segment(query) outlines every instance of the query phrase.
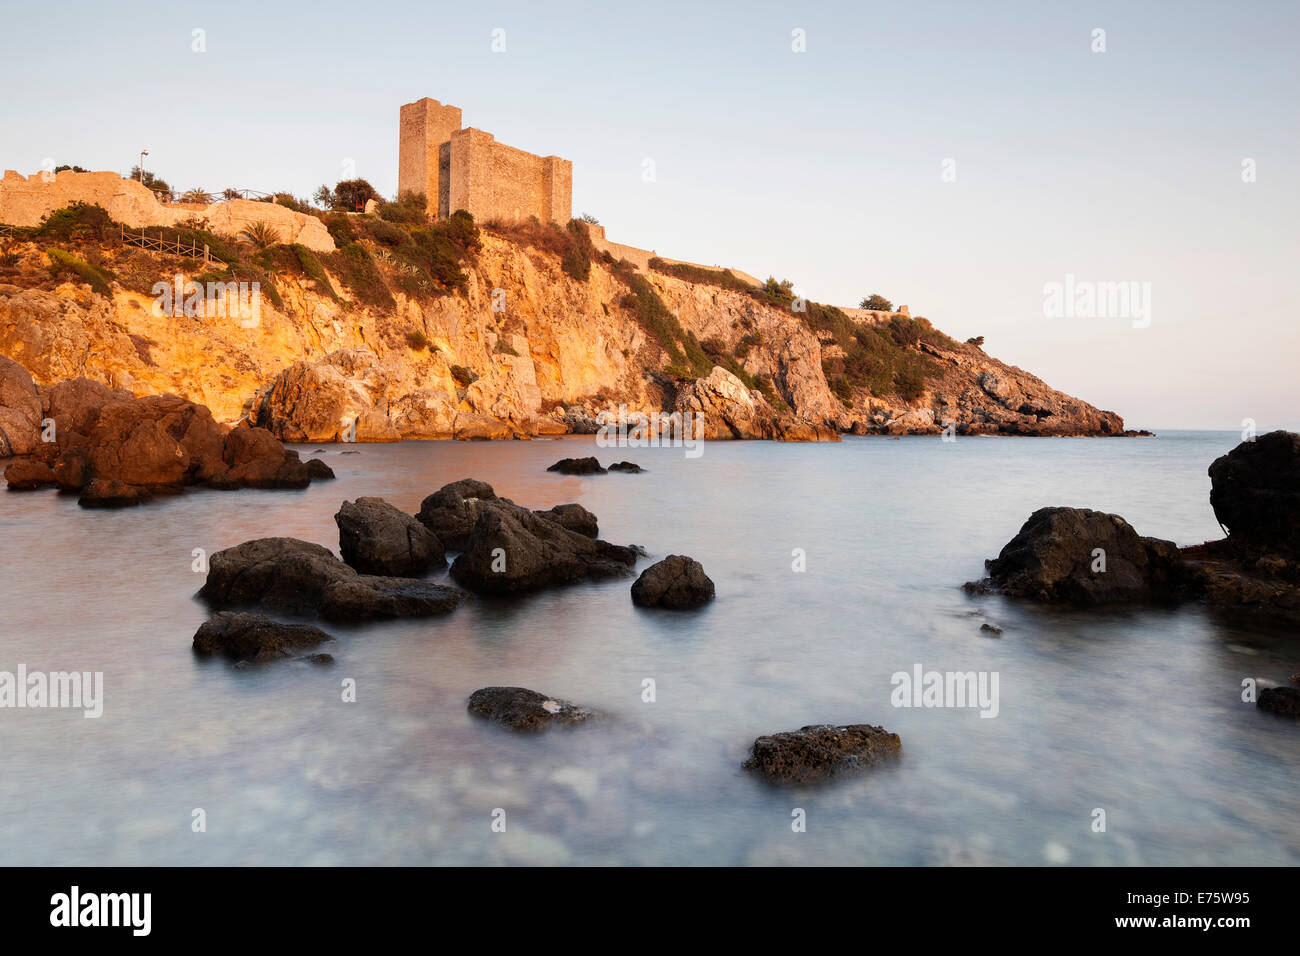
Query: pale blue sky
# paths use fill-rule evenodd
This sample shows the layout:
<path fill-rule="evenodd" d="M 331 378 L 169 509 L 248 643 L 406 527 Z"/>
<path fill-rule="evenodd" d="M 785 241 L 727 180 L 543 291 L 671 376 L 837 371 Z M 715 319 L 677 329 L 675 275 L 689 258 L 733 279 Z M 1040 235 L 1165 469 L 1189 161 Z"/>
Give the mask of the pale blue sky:
<path fill-rule="evenodd" d="M 126 172 L 146 147 L 149 166 L 177 187 L 288 189 L 302 196 L 339 178 L 346 159 L 386 194 L 396 188 L 398 107 L 426 95 L 463 108 L 465 122 L 531 152 L 563 155 L 574 163 L 573 209 L 598 215 L 612 239 L 683 258 L 790 278 L 810 298 L 845 305 L 878 291 L 961 339 L 983 333 L 989 353 L 1124 417 L 1131 427 L 1236 427 L 1249 416 L 1262 428 L 1300 427 L 1300 297 L 1296 289 L 1300 212 L 1300 3 L 1280 3 L 544 3 L 233 3 L 11 4 L 0 46 L 5 75 L 0 166 L 33 173 L 46 160 Z M 1081 280 L 1151 282 L 1152 325 L 1137 330 L 1125 319 L 1050 319 L 1043 316 L 1043 285 L 1071 273 Z M 1093 28 L 1106 29 L 1106 53 L 1091 52 Z M 492 29 L 505 29 L 506 52 L 491 52 Z M 1241 182 L 1244 158 L 1257 162 L 1257 182 Z M 795 28 L 806 30 L 807 52 L 790 49 Z M 191 51 L 195 28 L 206 30 L 206 53 Z M 940 178 L 946 158 L 956 160 L 956 183 Z M 646 158 L 655 162 L 656 182 L 641 178 Z"/>

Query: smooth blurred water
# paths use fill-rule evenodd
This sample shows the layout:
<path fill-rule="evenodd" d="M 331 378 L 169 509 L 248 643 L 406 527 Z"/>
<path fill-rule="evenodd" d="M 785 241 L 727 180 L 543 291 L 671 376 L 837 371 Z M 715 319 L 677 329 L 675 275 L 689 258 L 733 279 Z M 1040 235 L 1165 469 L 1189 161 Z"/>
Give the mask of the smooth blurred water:
<path fill-rule="evenodd" d="M 75 711 L 0 710 L 0 864 L 454 864 L 458 863 L 723 864 L 1294 864 L 1300 861 L 1300 724 L 1240 702 L 1243 677 L 1283 683 L 1300 668 L 1300 642 L 1293 631 L 1222 620 L 1203 609 L 1065 612 L 961 592 L 1036 507 L 1071 504 L 1121 513 L 1142 532 L 1188 544 L 1221 536 L 1208 504 L 1207 464 L 1239 441 L 1237 433 L 1174 433 L 1142 440 L 851 438 L 840 444 L 709 443 L 698 460 L 677 449 L 598 449 L 588 440 L 331 446 L 325 458 L 340 476 L 301 492 L 195 492 L 128 511 L 94 513 L 52 493 L 0 493 L 0 669 L 104 671 L 105 714 L 90 720 Z M 290 535 L 338 547 L 333 515 L 342 500 L 375 494 L 410 512 L 443 483 L 472 475 L 531 508 L 578 500 L 599 516 L 602 538 L 646 546 L 653 560 L 671 552 L 696 556 L 717 584 L 718 600 L 696 614 L 634 609 L 624 579 L 506 600 L 475 599 L 445 619 L 330 628 L 334 667 L 292 662 L 242 669 L 192 656 L 190 638 L 206 617 L 190 555 L 266 535 Z M 819 722 L 873 722 L 901 734 L 905 753 L 898 763 L 826 787 L 782 789 L 755 780 L 739 768 L 755 736 Z M 517 736 L 467 716 L 464 700 L 478 686 L 519 684 L 604 710 L 604 722 L 533 736 Z M 1001 713 L 993 720 L 969 710 L 892 708 L 890 675 L 919 663 L 927 669 L 999 672 Z M 554 459 L 591 453 L 640 462 L 649 473 L 574 478 L 544 472 Z M 792 809 L 807 811 L 807 833 L 791 832 Z M 341 701 L 343 679 L 356 679 L 358 701 Z M 1092 833 L 1093 808 L 1106 810 L 1107 832 Z M 193 809 L 206 811 L 207 832 L 191 832 Z M 493 809 L 506 810 L 506 833 L 491 831 Z M 807 572 L 792 572 L 793 549 L 805 549 Z M 656 681 L 657 701 L 642 702 L 643 679 Z M 1000 639 L 980 633 L 986 620 L 1005 629 Z"/>

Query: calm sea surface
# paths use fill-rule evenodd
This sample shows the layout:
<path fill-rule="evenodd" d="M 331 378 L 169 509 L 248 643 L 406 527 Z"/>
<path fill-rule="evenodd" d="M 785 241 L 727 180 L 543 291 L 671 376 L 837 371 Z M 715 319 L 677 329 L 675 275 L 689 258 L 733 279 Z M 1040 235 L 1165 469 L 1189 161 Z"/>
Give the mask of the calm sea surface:
<path fill-rule="evenodd" d="M 0 864 L 1244 864 L 1300 864 L 1300 725 L 1240 702 L 1243 678 L 1285 683 L 1300 667 L 1297 633 L 1220 619 L 1202 608 L 1068 613 L 962 592 L 1036 507 L 1067 504 L 1121 513 L 1141 532 L 1188 544 L 1222 536 L 1208 504 L 1207 464 L 1239 442 L 1238 433 L 1172 432 L 1150 440 L 848 438 L 841 444 L 709 443 L 698 460 L 677 449 L 596 449 L 593 440 L 333 446 L 323 456 L 339 477 L 301 492 L 195 492 L 124 512 L 91 512 L 51 493 L 0 493 L 0 669 L 103 671 L 105 708 L 97 720 L 69 710 L 0 710 Z M 191 557 L 266 535 L 290 535 L 338 548 L 333 515 L 342 500 L 375 494 L 410 512 L 443 483 L 472 475 L 530 508 L 577 500 L 599 517 L 602 538 L 697 557 L 717 584 L 718 599 L 703 612 L 679 614 L 634 609 L 623 579 L 506 600 L 475 599 L 444 619 L 333 627 L 333 668 L 292 661 L 245 669 L 193 657 L 190 638 L 205 618 Z M 821 722 L 875 722 L 901 735 L 905 756 L 894 765 L 820 788 L 778 789 L 739 769 L 755 736 Z M 605 711 L 603 723 L 520 737 L 468 717 L 464 699 L 477 687 L 522 684 Z M 998 673 L 999 715 L 984 720 L 976 710 L 891 707 L 892 673 L 923 669 Z M 649 473 L 573 478 L 544 472 L 556 458 L 588 454 L 640 462 Z M 807 832 L 791 832 L 793 809 L 806 811 Z M 356 680 L 357 701 L 342 701 L 341 683 Z M 1106 832 L 1092 832 L 1095 808 L 1106 811 Z M 491 829 L 496 808 L 506 811 L 506 833 Z M 806 572 L 792 571 L 795 548 L 806 553 Z M 196 808 L 206 815 L 206 833 L 191 830 Z M 644 680 L 654 679 L 655 702 L 642 701 Z M 980 632 L 985 621 L 1004 629 L 999 639 Z"/>

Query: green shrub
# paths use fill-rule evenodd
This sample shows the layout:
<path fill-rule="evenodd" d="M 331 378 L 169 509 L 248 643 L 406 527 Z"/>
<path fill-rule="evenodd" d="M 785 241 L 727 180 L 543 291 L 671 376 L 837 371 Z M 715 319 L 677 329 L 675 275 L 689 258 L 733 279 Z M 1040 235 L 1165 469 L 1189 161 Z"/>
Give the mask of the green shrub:
<path fill-rule="evenodd" d="M 431 343 L 427 335 L 421 330 L 413 330 L 405 333 L 405 339 L 410 349 L 417 351 L 428 349 Z"/>
<path fill-rule="evenodd" d="M 596 252 L 585 222 L 577 219 L 571 219 L 566 228 L 567 245 L 561 257 L 561 268 L 569 277 L 585 282 L 590 278 L 591 264 Z"/>
<path fill-rule="evenodd" d="M 762 300 L 775 307 L 784 309 L 789 307 L 794 301 L 793 283 L 789 280 L 783 280 L 779 282 L 773 277 L 769 277 L 759 293 Z"/>
<path fill-rule="evenodd" d="M 343 213 L 332 213 L 323 219 L 330 234 L 336 244 L 341 247 L 356 240 L 356 235 L 352 227 L 347 214 Z"/>
<path fill-rule="evenodd" d="M 395 308 L 396 304 L 376 265 L 364 246 L 354 241 L 328 255 L 325 259 L 344 285 L 352 292 L 358 302 L 387 311 Z"/>
<path fill-rule="evenodd" d="M 91 264 L 64 250 L 53 248 L 46 251 L 51 261 L 50 268 L 51 275 L 56 276 L 67 273 L 73 274 L 89 285 L 94 293 L 111 299 L 112 291 L 108 281 L 113 277 L 111 272 Z"/>
<path fill-rule="evenodd" d="M 293 244 L 291 248 L 306 276 L 316 284 L 320 291 L 335 301 L 339 301 L 339 296 L 333 287 L 323 266 L 314 253 L 301 244 Z"/>
<path fill-rule="evenodd" d="M 335 211 L 362 211 L 368 199 L 382 202 L 382 197 L 367 180 L 359 179 L 340 181 L 333 190 L 323 186 L 318 189 L 314 197 L 316 201 Z"/>
<path fill-rule="evenodd" d="M 650 268 L 655 271 L 697 284 L 706 284 L 739 292 L 752 293 L 755 289 L 750 283 L 737 277 L 728 270 L 718 270 L 682 263 L 669 263 L 657 256 L 648 261 Z"/>
<path fill-rule="evenodd" d="M 424 193 L 408 192 L 403 194 L 394 202 L 383 202 L 379 204 L 377 212 L 380 218 L 389 222 L 411 224 L 422 224 L 428 220 L 426 197 Z"/>
<path fill-rule="evenodd" d="M 890 312 L 894 311 L 892 303 L 884 297 L 877 294 L 873 294 L 863 299 L 860 303 L 859 308 L 867 310 Z"/>
<path fill-rule="evenodd" d="M 459 365 L 450 365 L 449 371 L 457 385 L 461 388 L 466 388 L 478 380 L 478 375 L 471 370 Z"/>
<path fill-rule="evenodd" d="M 64 241 L 79 239 L 106 240 L 121 227 L 113 221 L 105 209 L 95 204 L 75 202 L 68 206 L 54 210 L 47 214 L 36 229 L 36 234 L 42 238 Z"/>
<path fill-rule="evenodd" d="M 494 353 L 504 354 L 517 357 L 520 354 L 503 338 L 498 338 L 494 348 Z"/>

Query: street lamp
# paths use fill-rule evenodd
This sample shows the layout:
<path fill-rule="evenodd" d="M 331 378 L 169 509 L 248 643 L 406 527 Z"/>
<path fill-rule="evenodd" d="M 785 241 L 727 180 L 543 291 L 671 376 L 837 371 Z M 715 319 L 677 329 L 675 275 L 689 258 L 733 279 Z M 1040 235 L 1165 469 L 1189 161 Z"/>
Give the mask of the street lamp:
<path fill-rule="evenodd" d="M 143 184 L 144 169 L 143 164 L 144 157 L 150 154 L 147 150 L 142 150 L 140 154 L 140 160 L 138 166 L 140 181 Z"/>

